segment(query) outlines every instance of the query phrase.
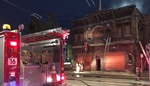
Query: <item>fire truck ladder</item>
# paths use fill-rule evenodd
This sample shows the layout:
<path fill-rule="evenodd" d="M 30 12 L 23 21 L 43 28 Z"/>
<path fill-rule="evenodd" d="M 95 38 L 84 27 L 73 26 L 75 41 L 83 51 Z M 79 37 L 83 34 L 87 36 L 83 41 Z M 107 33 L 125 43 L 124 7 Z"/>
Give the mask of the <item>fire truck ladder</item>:
<path fill-rule="evenodd" d="M 104 67 L 102 68 L 105 68 L 105 64 L 107 59 L 106 55 L 109 50 L 109 46 L 111 41 L 111 37 L 108 37 L 106 40 L 106 42 L 104 52 L 104 65 L 103 63 Z"/>

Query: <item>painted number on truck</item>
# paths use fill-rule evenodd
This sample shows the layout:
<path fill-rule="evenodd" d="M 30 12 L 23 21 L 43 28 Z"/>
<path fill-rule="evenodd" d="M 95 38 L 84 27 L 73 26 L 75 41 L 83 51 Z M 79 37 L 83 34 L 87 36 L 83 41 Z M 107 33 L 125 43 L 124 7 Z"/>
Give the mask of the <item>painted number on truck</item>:
<path fill-rule="evenodd" d="M 17 58 L 8 58 L 8 65 L 17 65 Z"/>

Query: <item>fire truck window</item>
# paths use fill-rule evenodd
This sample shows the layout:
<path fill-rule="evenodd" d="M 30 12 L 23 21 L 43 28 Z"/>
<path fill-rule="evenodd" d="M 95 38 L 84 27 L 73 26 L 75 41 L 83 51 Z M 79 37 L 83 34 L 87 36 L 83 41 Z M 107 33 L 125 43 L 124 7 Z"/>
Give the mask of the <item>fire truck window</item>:
<path fill-rule="evenodd" d="M 23 49 L 22 50 L 21 59 L 24 64 L 26 64 L 29 60 L 30 59 L 29 56 L 29 52 L 27 50 Z"/>
<path fill-rule="evenodd" d="M 53 53 L 53 62 L 60 62 L 60 48 L 59 47 L 61 46 L 54 46 L 53 51 L 54 55 Z"/>
<path fill-rule="evenodd" d="M 47 48 L 44 50 L 42 50 L 42 55 L 43 53 L 42 57 L 43 55 L 42 59 L 42 63 L 47 64 L 50 62 L 51 64 L 53 61 L 53 53 L 52 48 Z"/>

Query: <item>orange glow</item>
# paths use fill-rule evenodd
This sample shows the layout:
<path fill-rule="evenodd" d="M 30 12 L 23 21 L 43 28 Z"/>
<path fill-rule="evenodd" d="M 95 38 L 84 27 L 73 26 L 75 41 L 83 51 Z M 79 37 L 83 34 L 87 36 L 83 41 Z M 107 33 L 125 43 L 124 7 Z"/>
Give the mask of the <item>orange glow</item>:
<path fill-rule="evenodd" d="M 111 52 L 107 53 L 107 54 L 105 58 L 105 66 L 106 70 L 110 71 L 114 70 L 123 71 L 125 68 L 125 53 L 123 52 Z"/>

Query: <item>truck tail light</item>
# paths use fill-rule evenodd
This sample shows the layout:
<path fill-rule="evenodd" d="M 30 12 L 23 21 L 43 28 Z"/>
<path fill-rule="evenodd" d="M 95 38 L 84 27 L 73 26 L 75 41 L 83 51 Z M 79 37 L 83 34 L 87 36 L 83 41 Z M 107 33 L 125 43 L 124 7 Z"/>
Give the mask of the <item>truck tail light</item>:
<path fill-rule="evenodd" d="M 52 82 L 52 78 L 50 77 L 48 77 L 47 80 L 48 83 Z"/>
<path fill-rule="evenodd" d="M 16 77 L 10 77 L 9 80 L 9 86 L 16 86 Z"/>
<path fill-rule="evenodd" d="M 62 81 L 66 79 L 65 78 L 64 74 L 62 74 L 61 77 L 60 77 Z"/>
<path fill-rule="evenodd" d="M 15 72 L 10 72 L 9 81 L 9 86 L 16 86 L 16 79 Z"/>
<path fill-rule="evenodd" d="M 14 77 L 15 76 L 15 72 L 11 72 L 10 75 L 10 77 Z"/>
<path fill-rule="evenodd" d="M 17 42 L 11 41 L 10 44 L 12 46 L 17 46 Z"/>

